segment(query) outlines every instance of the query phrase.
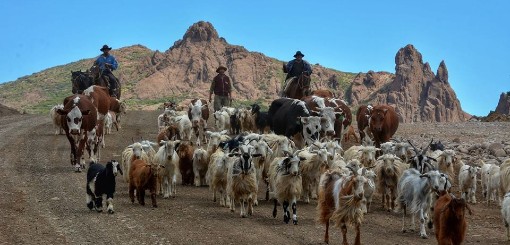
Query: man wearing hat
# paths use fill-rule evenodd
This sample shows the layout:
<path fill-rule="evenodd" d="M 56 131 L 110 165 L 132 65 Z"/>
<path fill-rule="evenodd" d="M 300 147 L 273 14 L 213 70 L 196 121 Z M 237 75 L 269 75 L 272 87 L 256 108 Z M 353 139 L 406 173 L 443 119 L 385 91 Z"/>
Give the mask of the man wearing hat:
<path fill-rule="evenodd" d="M 218 111 L 224 106 L 230 106 L 232 98 L 231 94 L 233 87 L 229 77 L 225 73 L 227 68 L 223 66 L 219 66 L 216 71 L 218 74 L 213 79 L 210 89 L 209 102 L 211 102 L 211 97 L 213 93 L 215 94 L 214 99 L 214 111 Z"/>
<path fill-rule="evenodd" d="M 103 47 L 99 50 L 103 52 L 103 54 L 98 57 L 95 62 L 95 65 L 98 65 L 101 71 L 101 75 L 108 76 L 109 84 L 109 91 L 110 95 L 112 95 L 116 94 L 117 84 L 117 78 L 113 75 L 112 71 L 117 69 L 118 68 L 118 64 L 114 56 L 110 55 L 109 52 L 112 48 L 107 45 L 103 45 Z"/>
<path fill-rule="evenodd" d="M 284 94 L 284 90 L 285 90 L 289 82 L 292 78 L 297 77 L 304 73 L 309 76 L 312 72 L 312 70 L 311 66 L 307 61 L 303 60 L 304 54 L 300 52 L 302 51 L 297 51 L 293 57 L 295 58 L 287 63 L 284 67 L 284 73 L 287 73 L 287 77 L 286 75 L 284 86 L 283 84 L 282 94 Z"/>

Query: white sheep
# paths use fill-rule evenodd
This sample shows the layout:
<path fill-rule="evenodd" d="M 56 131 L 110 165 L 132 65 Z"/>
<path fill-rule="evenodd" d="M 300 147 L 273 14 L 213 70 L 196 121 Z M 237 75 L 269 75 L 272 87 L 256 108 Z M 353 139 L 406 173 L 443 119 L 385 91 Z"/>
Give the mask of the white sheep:
<path fill-rule="evenodd" d="M 459 176 L 459 184 L 461 195 L 461 197 L 470 202 L 474 204 L 476 203 L 476 195 L 475 197 L 476 192 L 477 172 L 477 167 L 469 166 L 470 165 L 465 165 L 460 169 Z"/>

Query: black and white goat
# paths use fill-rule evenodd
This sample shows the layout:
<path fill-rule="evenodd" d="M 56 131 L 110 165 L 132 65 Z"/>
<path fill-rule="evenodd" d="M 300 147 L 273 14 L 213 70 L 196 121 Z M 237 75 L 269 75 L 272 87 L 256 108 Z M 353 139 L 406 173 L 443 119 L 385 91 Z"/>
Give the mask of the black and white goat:
<path fill-rule="evenodd" d="M 426 153 L 433 141 L 433 138 L 428 145 L 427 147 L 426 147 L 422 150 L 421 151 L 418 149 L 408 140 L 409 143 L 413 148 L 415 155 L 409 159 L 410 168 L 413 168 L 418 170 L 422 174 L 432 170 L 433 170 L 437 169 L 432 165 L 430 161 L 437 161 L 437 159 L 427 156 Z"/>
<path fill-rule="evenodd" d="M 87 198 L 87 206 L 91 211 L 93 208 L 98 212 L 102 212 L 102 205 L 103 195 L 106 195 L 107 199 L 106 202 L 107 206 L 107 210 L 110 214 L 114 213 L 113 206 L 113 198 L 115 191 L 116 182 L 115 177 L 119 171 L 122 176 L 123 174 L 122 170 L 119 164 L 116 160 L 111 160 L 104 166 L 91 160 L 87 174 L 87 182 L 86 186 Z"/>

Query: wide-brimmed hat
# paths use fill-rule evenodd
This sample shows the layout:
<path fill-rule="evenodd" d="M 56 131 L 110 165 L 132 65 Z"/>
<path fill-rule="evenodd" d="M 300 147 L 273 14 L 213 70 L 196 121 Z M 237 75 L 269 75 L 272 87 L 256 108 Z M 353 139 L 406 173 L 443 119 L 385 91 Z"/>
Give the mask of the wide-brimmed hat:
<path fill-rule="evenodd" d="M 300 52 L 302 51 L 297 51 L 295 55 L 293 57 L 297 58 L 295 57 L 299 56 L 304 57 L 305 55 Z"/>
<path fill-rule="evenodd" d="M 107 45 L 103 45 L 103 47 L 99 50 L 102 51 L 107 50 L 111 50 L 112 48 Z"/>
<path fill-rule="evenodd" d="M 221 66 L 221 65 L 217 68 L 216 72 L 219 73 L 219 72 L 222 68 L 224 71 L 227 71 L 227 68 L 225 66 Z"/>

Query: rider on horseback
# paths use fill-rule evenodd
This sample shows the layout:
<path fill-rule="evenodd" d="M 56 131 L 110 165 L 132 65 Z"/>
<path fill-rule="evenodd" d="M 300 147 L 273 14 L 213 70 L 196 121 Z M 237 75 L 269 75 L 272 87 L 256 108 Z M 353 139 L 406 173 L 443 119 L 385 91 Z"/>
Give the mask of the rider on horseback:
<path fill-rule="evenodd" d="M 98 65 L 101 71 L 101 74 L 108 77 L 109 85 L 109 91 L 110 95 L 114 95 L 117 93 L 115 93 L 117 89 L 117 82 L 118 82 L 117 78 L 113 75 L 112 71 L 117 69 L 118 65 L 118 64 L 114 56 L 110 55 L 109 52 L 112 48 L 107 45 L 103 45 L 103 47 L 99 50 L 103 52 L 103 54 L 98 57 L 95 62 L 94 65 Z"/>
<path fill-rule="evenodd" d="M 282 96 L 285 95 L 290 83 L 294 78 L 299 76 L 304 73 L 308 76 L 312 73 L 312 69 L 310 64 L 307 61 L 303 60 L 304 54 L 300 53 L 302 52 L 298 50 L 294 56 L 295 59 L 294 59 L 290 61 L 285 65 L 285 63 L 283 67 L 284 73 L 287 73 L 283 87 L 282 92 Z"/>

